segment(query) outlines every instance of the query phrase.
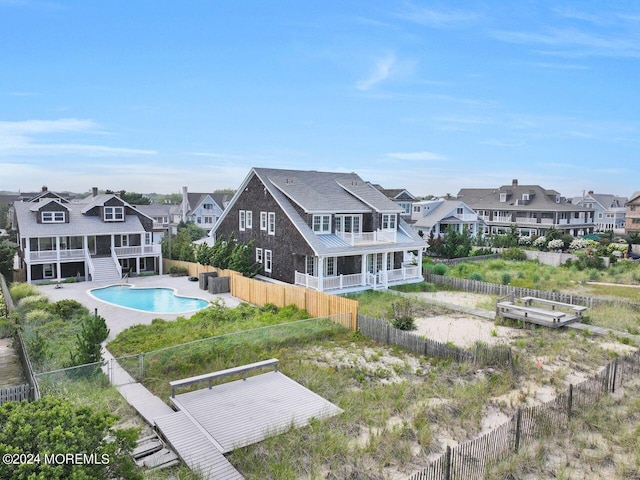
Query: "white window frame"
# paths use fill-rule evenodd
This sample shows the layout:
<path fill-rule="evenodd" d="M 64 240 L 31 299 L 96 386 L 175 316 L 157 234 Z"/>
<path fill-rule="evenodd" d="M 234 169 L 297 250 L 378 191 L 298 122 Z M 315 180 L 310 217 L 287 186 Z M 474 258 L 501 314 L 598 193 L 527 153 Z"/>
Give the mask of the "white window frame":
<path fill-rule="evenodd" d="M 457 207 L 456 212 L 456 214 L 460 215 L 464 214 L 464 208 L 462 207 Z"/>
<path fill-rule="evenodd" d="M 260 214 L 260 230 L 265 231 L 267 230 L 267 212 L 263 211 L 261 211 Z"/>
<path fill-rule="evenodd" d="M 262 264 L 263 262 L 263 249 L 261 248 L 256 248 L 256 263 L 258 263 Z"/>
<path fill-rule="evenodd" d="M 315 233 L 320 234 L 331 234 L 331 214 L 324 214 L 322 215 L 313 215 L 312 224 L 312 228 Z"/>
<path fill-rule="evenodd" d="M 43 264 L 43 279 L 48 279 L 55 278 L 55 264 L 53 263 L 46 263 L 48 264 Z"/>
<path fill-rule="evenodd" d="M 268 212 L 268 226 L 267 230 L 269 235 L 275 235 L 275 212 Z"/>
<path fill-rule="evenodd" d="M 66 212 L 62 211 L 42 211 L 41 214 L 41 219 L 42 223 L 64 223 L 66 220 Z"/>
<path fill-rule="evenodd" d="M 391 231 L 396 230 L 397 222 L 397 215 L 395 214 L 382 214 L 382 220 L 381 224 L 382 230 L 386 230 Z"/>
<path fill-rule="evenodd" d="M 106 222 L 120 222 L 124 221 L 125 217 L 124 212 L 124 206 L 104 206 L 103 219 Z"/>
<path fill-rule="evenodd" d="M 128 247 L 129 245 L 129 236 L 125 234 L 123 235 L 121 235 L 121 244 L 120 242 L 121 247 Z"/>
<path fill-rule="evenodd" d="M 326 257 L 325 260 L 325 267 L 324 269 L 326 278 L 327 277 L 333 277 L 337 276 L 337 257 Z"/>
<path fill-rule="evenodd" d="M 239 231 L 245 231 L 246 223 L 246 212 L 243 210 L 239 210 Z"/>
<path fill-rule="evenodd" d="M 500 202 L 503 203 L 507 201 L 507 193 L 500 193 Z"/>
<path fill-rule="evenodd" d="M 273 262 L 273 257 L 272 250 L 266 250 L 265 248 L 264 253 L 264 271 L 269 273 L 272 272 Z"/>
<path fill-rule="evenodd" d="M 245 214 L 246 218 L 246 226 L 245 224 L 246 229 L 252 229 L 252 211 L 248 210 Z"/>

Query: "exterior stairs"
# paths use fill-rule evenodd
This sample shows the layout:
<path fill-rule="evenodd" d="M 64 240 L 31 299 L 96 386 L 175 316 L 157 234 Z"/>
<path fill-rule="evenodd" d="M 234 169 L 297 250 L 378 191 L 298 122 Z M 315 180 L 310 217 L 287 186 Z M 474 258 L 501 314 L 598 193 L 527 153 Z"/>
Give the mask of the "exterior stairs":
<path fill-rule="evenodd" d="M 92 281 L 97 282 L 120 282 L 121 276 L 117 269 L 113 258 L 109 257 L 94 257 L 92 260 L 94 268 L 94 273 Z"/>

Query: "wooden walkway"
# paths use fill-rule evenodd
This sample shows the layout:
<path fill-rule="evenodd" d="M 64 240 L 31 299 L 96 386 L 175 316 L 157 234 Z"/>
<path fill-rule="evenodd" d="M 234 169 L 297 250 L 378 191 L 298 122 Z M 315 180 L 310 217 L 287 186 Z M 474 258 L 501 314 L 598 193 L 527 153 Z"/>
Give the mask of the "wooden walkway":
<path fill-rule="evenodd" d="M 517 299 L 498 301 L 496 307 L 496 315 L 552 328 L 563 327 L 581 320 L 586 307 L 533 297 L 524 297 Z M 545 308 L 541 308 L 536 304 L 542 304 Z"/>
<path fill-rule="evenodd" d="M 342 413 L 341 409 L 278 371 L 274 371 L 215 386 L 177 395 L 170 400 L 179 411 L 170 415 L 154 418 L 158 430 L 188 466 L 206 478 L 214 479 L 227 478 L 231 479 L 242 478 L 232 465 L 227 462 L 223 455 L 235 449 L 256 443 L 266 438 L 283 432 L 292 427 L 306 426 L 311 419 L 322 419 Z"/>

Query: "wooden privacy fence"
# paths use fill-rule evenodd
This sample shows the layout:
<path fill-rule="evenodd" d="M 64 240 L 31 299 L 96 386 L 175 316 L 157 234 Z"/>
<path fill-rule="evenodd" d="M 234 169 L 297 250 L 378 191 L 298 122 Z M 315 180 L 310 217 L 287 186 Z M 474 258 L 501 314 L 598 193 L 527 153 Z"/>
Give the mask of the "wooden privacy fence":
<path fill-rule="evenodd" d="M 357 329 L 358 311 L 358 301 L 288 284 L 272 283 L 242 276 L 238 271 L 218 269 L 214 267 L 187 262 L 165 260 L 165 272 L 172 264 L 187 268 L 190 276 L 197 276 L 202 273 L 217 272 L 219 276 L 229 276 L 231 292 L 233 296 L 243 301 L 260 306 L 270 303 L 280 308 L 292 304 L 307 311 L 313 317 L 324 317 L 333 316 L 343 326 L 354 331 Z"/>
<path fill-rule="evenodd" d="M 538 440 L 546 438 L 559 431 L 567 428 L 569 419 L 581 409 L 598 401 L 602 396 L 619 388 L 623 383 L 640 375 L 640 350 L 633 354 L 617 359 L 593 377 L 575 385 L 570 385 L 568 390 L 549 402 L 528 408 L 519 408 L 509 421 L 480 437 L 454 447 L 447 447 L 443 454 L 421 471 L 412 475 L 409 480 L 463 480 L 479 478 L 485 478 L 490 468 L 514 453 Z"/>

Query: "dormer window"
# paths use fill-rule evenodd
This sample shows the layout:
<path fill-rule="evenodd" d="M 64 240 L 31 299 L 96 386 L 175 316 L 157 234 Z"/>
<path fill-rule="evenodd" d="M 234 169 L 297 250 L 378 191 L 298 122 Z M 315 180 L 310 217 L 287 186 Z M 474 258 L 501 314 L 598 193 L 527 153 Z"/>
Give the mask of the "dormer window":
<path fill-rule="evenodd" d="M 507 193 L 500 193 L 500 202 L 504 202 L 503 203 L 507 201 Z"/>
<path fill-rule="evenodd" d="M 313 215 L 313 232 L 320 234 L 326 234 L 331 233 L 331 215 Z"/>
<path fill-rule="evenodd" d="M 383 214 L 382 217 L 382 229 L 385 230 L 395 230 L 396 228 L 396 214 Z"/>
<path fill-rule="evenodd" d="M 124 206 L 104 206 L 104 222 L 115 222 L 124 221 Z"/>
<path fill-rule="evenodd" d="M 530 198 L 528 193 L 523 193 L 522 196 L 522 200 L 525 201 L 529 201 Z"/>
<path fill-rule="evenodd" d="M 41 212 L 41 219 L 42 223 L 64 223 L 66 220 L 66 212 L 62 211 L 56 211 L 52 212 L 50 211 Z"/>

